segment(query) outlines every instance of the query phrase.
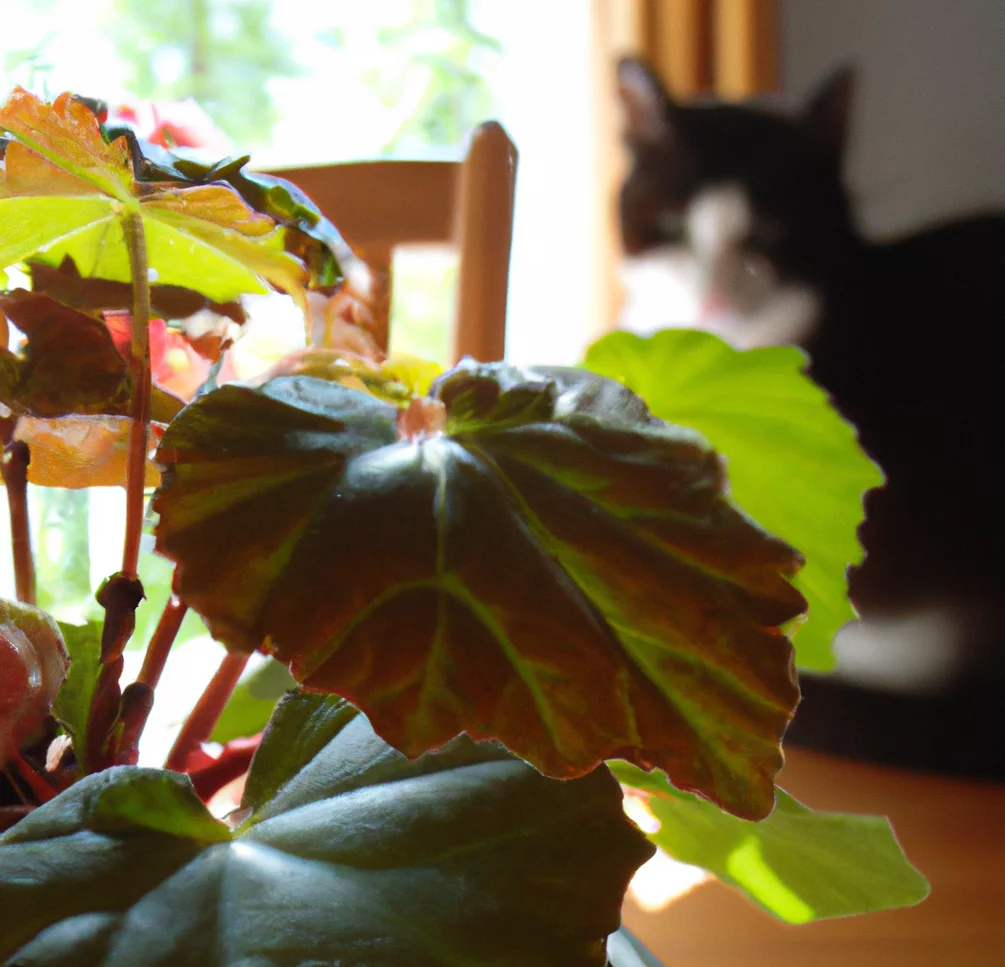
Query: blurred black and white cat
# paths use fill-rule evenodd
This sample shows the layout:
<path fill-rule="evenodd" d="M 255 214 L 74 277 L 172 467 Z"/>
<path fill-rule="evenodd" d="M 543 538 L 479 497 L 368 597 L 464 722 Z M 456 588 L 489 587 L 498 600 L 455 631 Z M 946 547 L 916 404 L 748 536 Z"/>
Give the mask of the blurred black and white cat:
<path fill-rule="evenodd" d="M 802 109 L 791 116 L 747 104 L 678 105 L 643 64 L 626 59 L 618 70 L 631 168 L 621 191 L 620 212 L 629 299 L 623 324 L 638 331 L 687 324 L 714 331 L 739 348 L 793 343 L 809 351 L 812 374 L 859 429 L 862 443 L 887 473 L 888 486 L 869 494 L 862 536 L 869 557 L 852 576 L 852 595 L 864 618 L 838 636 L 839 677 L 836 683 L 806 682 L 807 710 L 797 717 L 794 734 L 810 731 L 812 713 L 832 703 L 832 719 L 813 726 L 822 742 L 852 752 L 869 743 L 877 759 L 1005 774 L 1005 731 L 985 709 L 984 696 L 1000 695 L 1005 681 L 1005 504 L 997 468 L 1002 412 L 997 337 L 1005 315 L 1005 216 L 989 215 L 952 222 L 882 245 L 860 235 L 841 174 L 854 78 L 846 69 L 829 78 Z M 867 706 L 874 698 L 882 708 L 871 723 Z M 853 699 L 862 722 L 846 721 Z M 965 737 L 983 747 L 959 749 Z"/>

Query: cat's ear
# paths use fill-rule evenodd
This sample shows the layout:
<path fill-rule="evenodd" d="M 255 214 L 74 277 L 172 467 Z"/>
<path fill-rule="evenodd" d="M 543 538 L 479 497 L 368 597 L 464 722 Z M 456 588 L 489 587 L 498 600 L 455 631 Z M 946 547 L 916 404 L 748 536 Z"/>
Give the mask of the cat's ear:
<path fill-rule="evenodd" d="M 624 113 L 624 135 L 630 144 L 654 144 L 665 140 L 673 134 L 671 117 L 674 104 L 656 74 L 640 61 L 634 58 L 626 57 L 619 61 L 617 75 L 619 94 Z"/>
<path fill-rule="evenodd" d="M 849 66 L 843 66 L 830 75 L 815 91 L 809 99 L 803 113 L 803 123 L 828 152 L 839 161 L 843 157 L 849 126 L 854 84 L 854 69 Z"/>

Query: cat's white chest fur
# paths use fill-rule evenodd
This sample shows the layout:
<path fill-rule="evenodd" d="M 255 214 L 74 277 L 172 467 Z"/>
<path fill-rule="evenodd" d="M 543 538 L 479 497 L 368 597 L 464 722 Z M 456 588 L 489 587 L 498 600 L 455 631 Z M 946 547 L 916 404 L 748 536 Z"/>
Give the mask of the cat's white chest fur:
<path fill-rule="evenodd" d="M 620 326 L 643 335 L 662 328 L 683 327 L 698 328 L 714 332 L 738 348 L 805 343 L 816 327 L 821 301 L 810 287 L 781 283 L 770 263 L 747 244 L 753 225 L 753 211 L 744 191 L 738 184 L 728 183 L 709 187 L 696 194 L 683 214 L 683 241 L 658 247 L 625 261 L 621 273 L 625 297 Z"/>

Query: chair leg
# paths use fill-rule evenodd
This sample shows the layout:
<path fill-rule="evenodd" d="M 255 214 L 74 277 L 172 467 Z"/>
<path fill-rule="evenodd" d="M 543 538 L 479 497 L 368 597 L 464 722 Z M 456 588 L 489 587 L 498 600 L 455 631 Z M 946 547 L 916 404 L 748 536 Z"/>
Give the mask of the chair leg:
<path fill-rule="evenodd" d="M 364 249 L 358 250 L 358 254 L 366 264 L 369 271 L 369 290 L 364 298 L 372 316 L 370 334 L 381 351 L 387 353 L 389 345 L 389 323 L 391 296 L 393 249 L 389 246 L 368 246 Z"/>
<path fill-rule="evenodd" d="M 452 357 L 454 361 L 468 355 L 485 362 L 502 360 L 505 349 L 505 326 L 517 159 L 517 151 L 503 128 L 497 122 L 487 122 L 475 130 L 461 174 L 459 186 L 457 237 L 460 255 L 456 312 L 452 336 Z"/>

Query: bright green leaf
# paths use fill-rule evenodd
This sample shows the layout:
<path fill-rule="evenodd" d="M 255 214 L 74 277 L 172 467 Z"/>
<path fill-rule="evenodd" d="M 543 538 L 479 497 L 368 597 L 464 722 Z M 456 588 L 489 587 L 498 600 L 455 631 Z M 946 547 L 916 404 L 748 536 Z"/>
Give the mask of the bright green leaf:
<path fill-rule="evenodd" d="M 129 129 L 122 129 L 137 160 L 137 177 L 144 181 L 179 180 L 195 186 L 219 182 L 227 183 L 255 210 L 266 214 L 294 231 L 290 239 L 292 247 L 310 266 L 312 284 L 320 288 L 332 287 L 341 281 L 343 274 L 351 274 L 359 261 L 335 227 L 299 187 L 284 179 L 247 170 L 249 155 L 209 164 L 173 155 L 157 145 L 137 139 Z M 120 134 L 119 129 L 106 128 L 106 136 Z"/>
<path fill-rule="evenodd" d="M 417 356 L 403 353 L 394 353 L 381 365 L 381 372 L 387 378 L 395 378 L 406 388 L 410 395 L 424 395 L 428 393 L 434 381 L 443 374 L 443 369 L 439 364 Z"/>
<path fill-rule="evenodd" d="M 220 184 L 139 183 L 134 179 L 130 146 L 124 137 L 105 142 L 95 115 L 83 103 L 64 93 L 50 105 L 18 88 L 0 109 L 0 125 L 19 139 L 8 144 L 0 184 L 0 269 L 35 256 L 57 266 L 69 255 L 84 276 L 131 282 L 130 264 L 123 235 L 122 216 L 133 211 L 141 216 L 146 238 L 148 263 L 160 284 L 194 287 L 215 302 L 230 301 L 245 293 L 266 292 L 263 279 L 293 296 L 306 311 L 306 287 L 310 280 L 308 267 L 287 249 L 287 229 L 269 216 L 253 210 L 231 186 Z"/>
<path fill-rule="evenodd" d="M 886 818 L 812 811 L 779 788 L 773 813 L 756 824 L 729 816 L 710 804 L 677 790 L 658 773 L 647 774 L 624 762 L 611 762 L 612 770 L 621 782 L 650 793 L 647 805 L 661 826 L 649 839 L 679 861 L 704 868 L 778 917 L 793 923 L 852 915 L 917 904 L 929 894 L 928 882 L 907 860 Z"/>
<path fill-rule="evenodd" d="M 60 623 L 60 627 L 70 661 L 66 678 L 55 699 L 52 709 L 53 715 L 66 729 L 72 740 L 79 771 L 86 772 L 85 740 L 91 703 L 100 670 L 101 638 L 102 621 L 91 621 L 81 626 Z"/>
<path fill-rule="evenodd" d="M 732 499 L 769 532 L 777 535 L 804 553 L 806 565 L 793 581 L 809 602 L 809 619 L 792 631 L 798 664 L 809 669 L 826 670 L 833 667 L 832 641 L 840 626 L 856 617 L 847 597 L 847 568 L 863 560 L 856 529 L 863 519 L 863 493 L 883 483 L 882 473 L 860 450 L 854 429 L 832 408 L 824 391 L 805 376 L 806 356 L 796 348 L 782 347 L 737 351 L 710 333 L 674 328 L 645 339 L 622 331 L 605 336 L 589 349 L 585 365 L 593 371 L 618 380 L 644 398 L 657 417 L 696 429 L 726 458 Z"/>
<path fill-rule="evenodd" d="M 185 776 L 122 766 L 86 778 L 0 836 L 0 962 L 49 967 L 200 967 L 245 964 L 350 964 L 354 967 L 511 967 L 601 967 L 606 961 L 604 940 L 619 924 L 620 906 L 629 878 L 653 848 L 623 814 L 619 787 L 605 768 L 574 782 L 551 781 L 497 747 L 459 740 L 439 753 L 410 761 L 378 740 L 362 715 L 355 715 L 234 835 L 207 813 Z"/>
<path fill-rule="evenodd" d="M 192 233 L 145 218 L 144 224 L 149 264 L 156 269 L 158 283 L 195 287 L 210 299 L 224 301 L 235 298 L 244 293 L 262 294 L 268 291 L 255 272 L 228 254 L 220 251 Z M 44 249 L 45 261 L 53 266 L 68 256 L 74 260 L 84 276 L 123 282 L 131 281 L 129 261 L 120 223 L 111 216 L 100 222 L 95 221 L 73 234 L 52 242 Z M 4 203 L 0 198 L 0 215 Z"/>
<path fill-rule="evenodd" d="M 681 787 L 699 791 L 742 816 L 762 816 L 772 808 L 774 774 L 781 765 L 779 740 L 796 702 L 790 645 L 777 629 L 805 604 L 785 579 L 799 564 L 791 548 L 763 533 L 725 501 L 720 463 L 695 434 L 653 420 L 639 399 L 614 382 L 574 370 L 527 370 L 470 364 L 440 378 L 401 440 L 398 409 L 362 393 L 309 377 L 278 378 L 259 388 L 229 386 L 196 400 L 172 423 L 157 454 L 166 475 L 156 498 L 158 551 L 180 564 L 180 594 L 229 648 L 250 651 L 263 644 L 311 688 L 339 693 L 362 707 L 384 739 L 413 756 L 463 733 L 501 741 L 550 776 L 570 777 L 590 771 L 605 758 L 620 757 L 667 770 Z"/>
<path fill-rule="evenodd" d="M 103 782 L 81 788 L 82 782 L 70 788 L 56 820 L 43 824 L 43 830 L 28 822 L 12 834 L 13 841 L 35 841 L 41 836 L 47 838 L 53 834 L 53 826 L 61 822 L 70 822 L 107 835 L 121 834 L 130 835 L 140 831 L 154 832 L 205 844 L 230 842 L 232 838 L 227 826 L 210 815 L 192 789 L 188 778 L 176 773 L 154 769 L 119 770 L 113 769 L 97 774 Z"/>
<path fill-rule="evenodd" d="M 160 150 L 146 142 L 139 146 L 144 153 L 154 148 L 159 161 L 170 160 L 175 171 L 193 184 L 208 184 L 212 182 L 223 182 L 229 185 L 256 211 L 261 211 L 297 232 L 300 240 L 292 246 L 307 262 L 311 269 L 312 283 L 322 287 L 330 287 L 341 281 L 343 273 L 352 274 L 359 260 L 335 226 L 322 214 L 321 210 L 306 194 L 290 181 L 246 169 L 249 157 L 229 158 L 211 166 L 186 158 L 163 158 Z"/>
<path fill-rule="evenodd" d="M 3 230 L 0 234 L 0 265 L 6 267 L 25 260 L 44 247 L 94 222 L 108 217 L 109 203 L 102 197 L 71 198 L 65 197 L 2 197 L 3 182 L 0 182 L 0 213 L 3 219 Z"/>

